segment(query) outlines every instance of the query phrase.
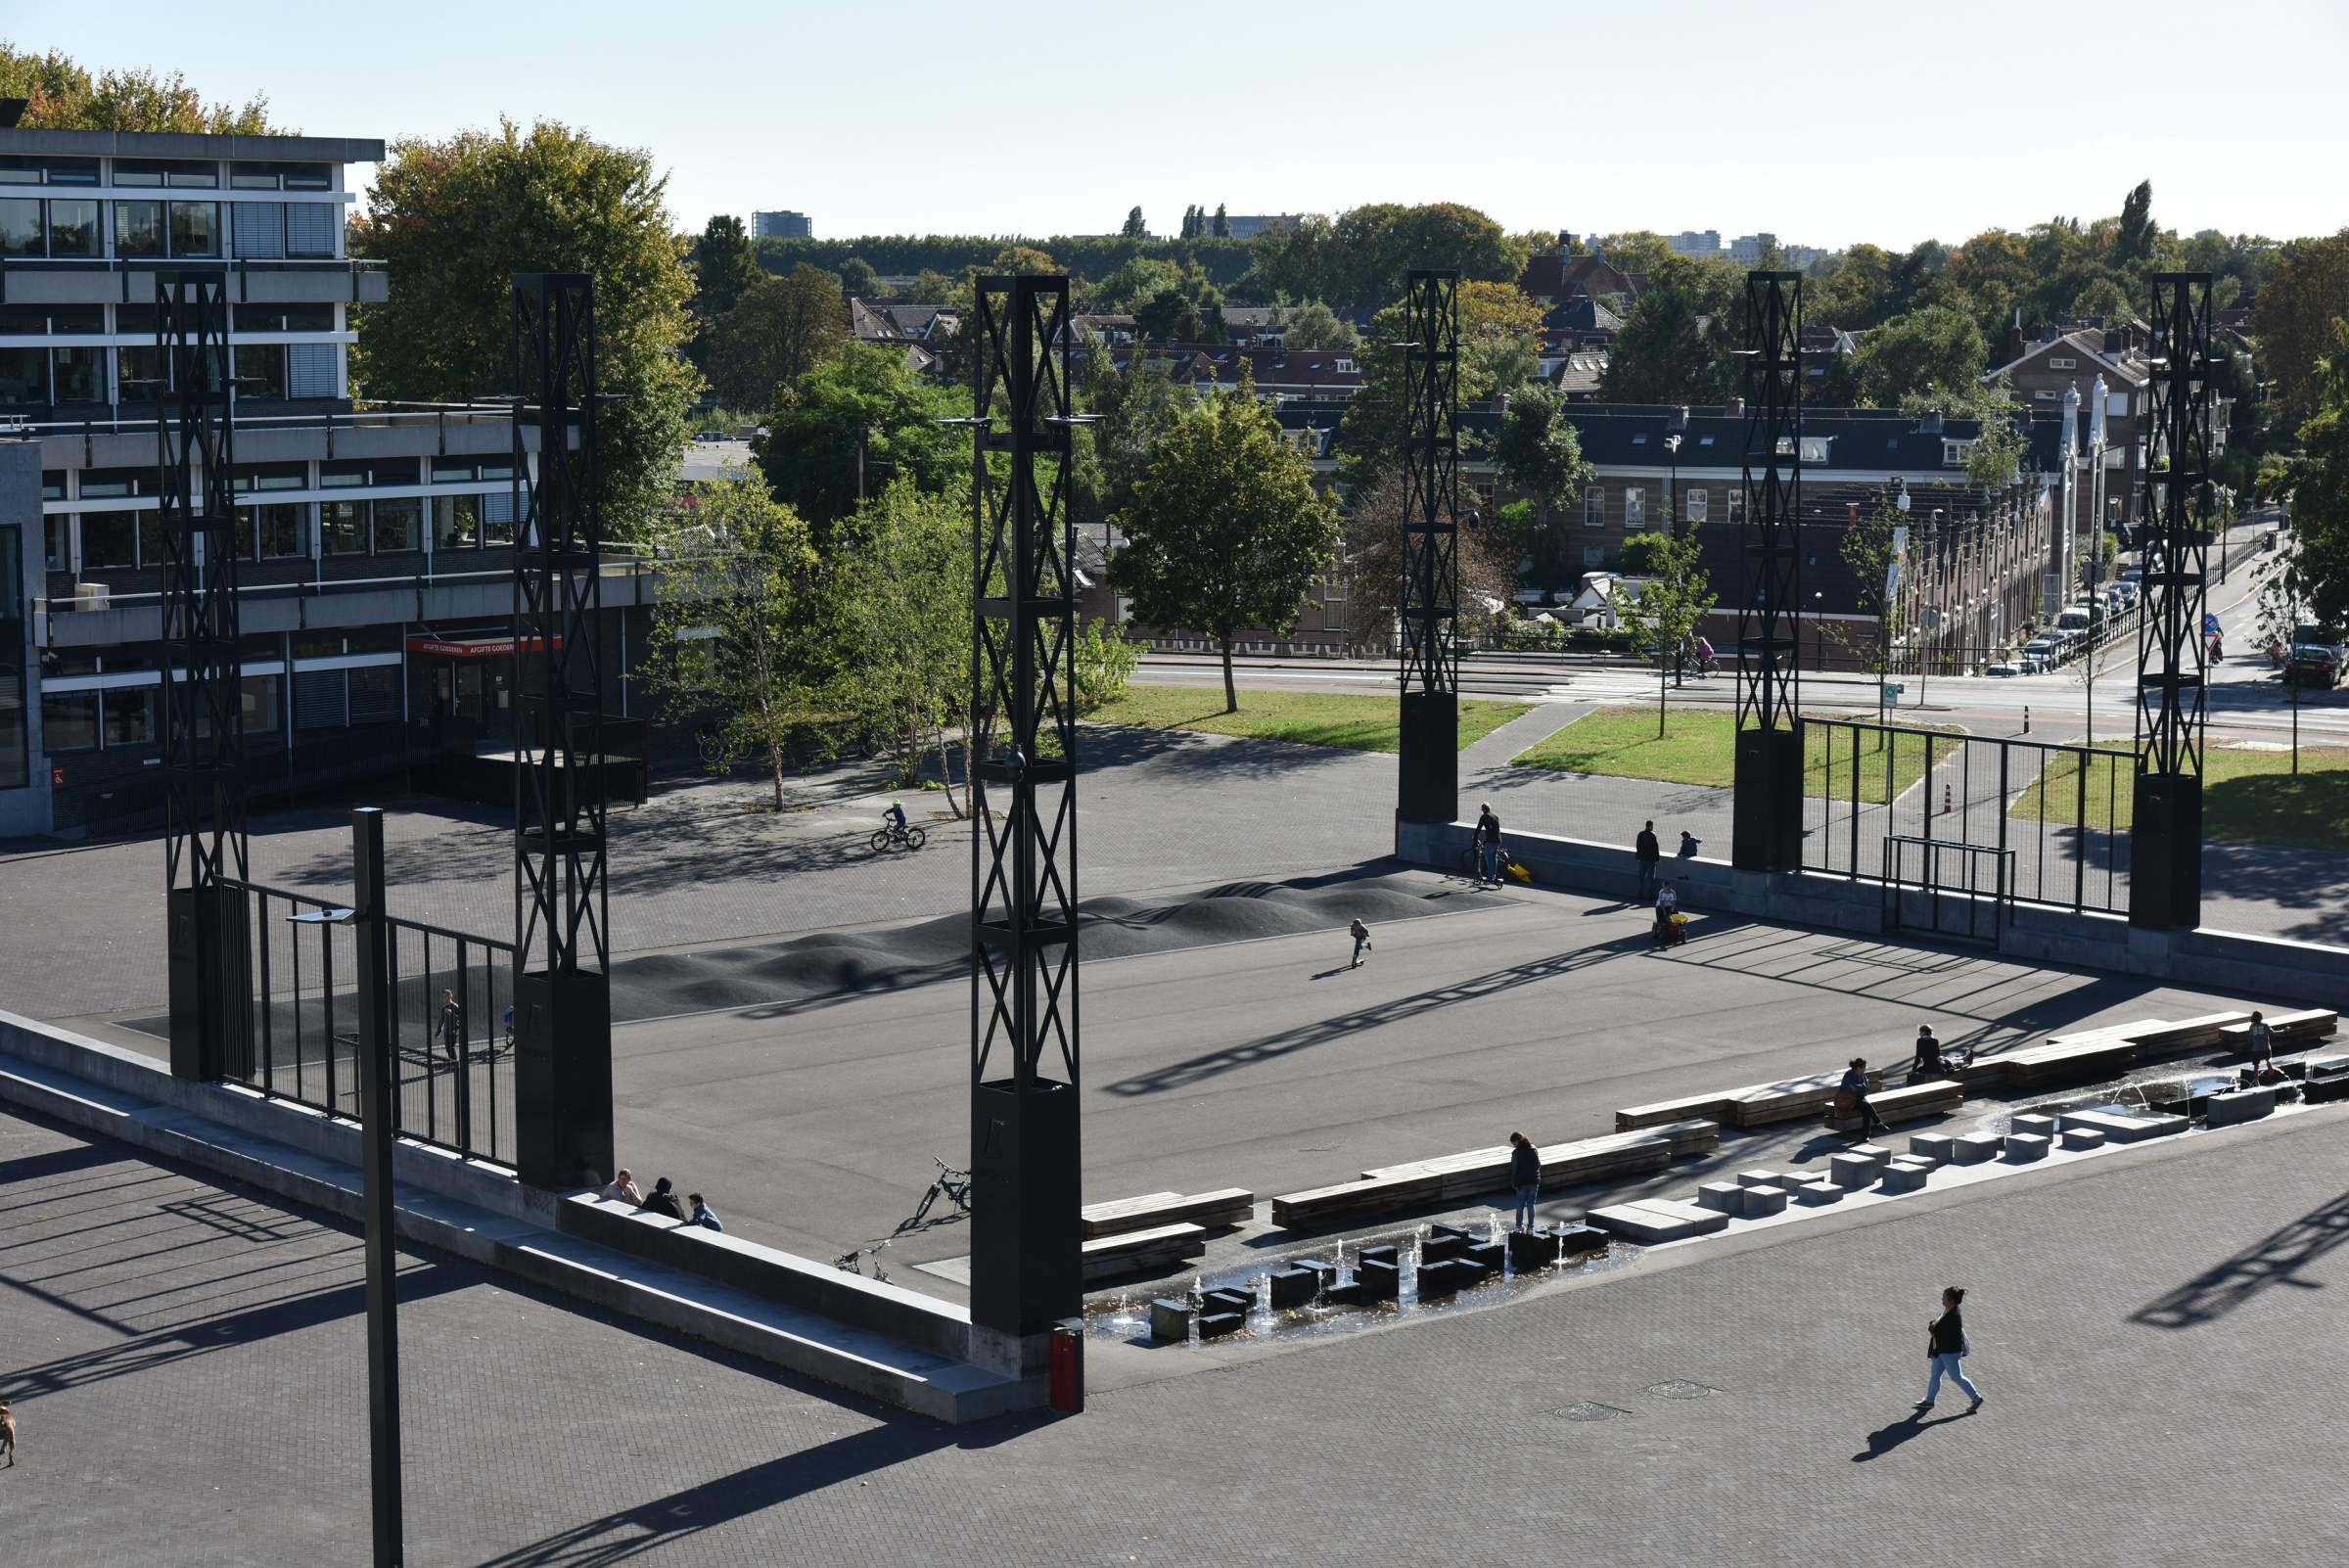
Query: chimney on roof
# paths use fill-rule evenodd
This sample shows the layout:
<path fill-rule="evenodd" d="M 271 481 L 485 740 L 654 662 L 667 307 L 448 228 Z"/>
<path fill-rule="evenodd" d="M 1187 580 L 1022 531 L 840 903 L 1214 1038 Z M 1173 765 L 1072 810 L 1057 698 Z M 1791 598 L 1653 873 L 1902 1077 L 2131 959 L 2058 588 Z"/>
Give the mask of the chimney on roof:
<path fill-rule="evenodd" d="M 2127 345 L 2127 333 L 2122 329 L 2106 329 L 2102 334 L 2102 348 L 2106 354 L 2115 354 L 2126 350 Z"/>
<path fill-rule="evenodd" d="M 1943 433 L 1944 425 L 1944 417 L 1942 411 L 1937 407 L 1927 410 L 1920 421 L 1919 428 L 1920 433 L 1937 436 Z"/>
<path fill-rule="evenodd" d="M 1558 234 L 1557 245 L 1557 253 L 1562 263 L 1571 257 L 1573 249 L 1574 237 L 1571 231 L 1560 230 Z"/>

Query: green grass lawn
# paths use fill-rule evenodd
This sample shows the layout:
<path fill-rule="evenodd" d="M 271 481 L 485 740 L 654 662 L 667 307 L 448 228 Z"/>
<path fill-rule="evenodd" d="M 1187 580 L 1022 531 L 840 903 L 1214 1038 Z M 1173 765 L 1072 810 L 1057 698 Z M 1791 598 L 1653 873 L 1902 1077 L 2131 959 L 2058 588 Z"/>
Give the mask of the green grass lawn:
<path fill-rule="evenodd" d="M 1671 711 L 1661 739 L 1654 709 L 1611 708 L 1590 713 L 1513 759 L 1516 765 L 1720 787 L 1733 785 L 1735 722 L 1731 715 L 1708 710 Z M 1807 729 L 1805 794 L 1849 800 L 1853 789 L 1854 746 L 1851 729 L 1816 727 Z M 1859 796 L 1864 803 L 1880 804 L 1886 799 L 1887 779 L 1882 739 L 1862 729 L 1858 745 Z M 1894 796 L 1915 784 L 1926 768 L 1924 738 L 1903 734 L 1895 745 L 1889 783 Z"/>
<path fill-rule="evenodd" d="M 1282 691 L 1243 690 L 1238 713 L 1224 713 L 1221 688 L 1132 685 L 1118 699 L 1085 715 L 1088 721 L 1238 736 L 1394 754 L 1400 747 L 1399 700 L 1395 694 L 1379 696 Z M 1461 701 L 1458 706 L 1458 744 L 1461 749 L 1531 710 L 1532 705 L 1492 701 Z"/>
<path fill-rule="evenodd" d="M 2298 848 L 2349 850 L 2349 749 L 2302 747 L 2295 777 L 2289 752 L 2212 746 L 2204 754 L 2204 832 L 2208 838 Z M 2088 761 L 2086 810 L 2082 811 L 2078 754 L 2061 754 L 2051 762 L 2042 779 L 2020 795 L 2011 814 L 2039 821 L 2044 805 L 2046 821 L 2126 831 L 2133 823 L 2134 765 L 2126 755 L 2113 761 L 2098 756 Z"/>

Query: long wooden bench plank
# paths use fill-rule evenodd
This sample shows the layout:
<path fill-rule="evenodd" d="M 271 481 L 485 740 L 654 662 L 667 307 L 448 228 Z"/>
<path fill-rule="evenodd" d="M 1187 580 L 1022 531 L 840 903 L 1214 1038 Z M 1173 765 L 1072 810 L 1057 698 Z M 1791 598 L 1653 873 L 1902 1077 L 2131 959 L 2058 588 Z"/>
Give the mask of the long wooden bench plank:
<path fill-rule="evenodd" d="M 2337 1012 L 2327 1009 L 2310 1009 L 2302 1011 L 2280 1014 L 2265 1020 L 2271 1032 L 2271 1048 L 2332 1037 L 2337 1026 Z M 2247 1019 L 2242 1022 L 2226 1026 L 2220 1032 L 2222 1042 L 2238 1054 L 2247 1049 L 2251 1025 Z"/>
<path fill-rule="evenodd" d="M 1359 1180 L 1273 1197 L 1271 1204 L 1274 1224 L 1283 1227 L 1333 1223 L 1445 1199 L 1505 1189 L 1509 1182 L 1509 1148 L 1498 1146 L 1365 1172 Z M 1675 1160 L 1718 1147 L 1719 1124 L 1693 1119 L 1655 1128 L 1541 1146 L 1544 1187 L 1556 1187 L 1666 1168 Z"/>
<path fill-rule="evenodd" d="M 1256 1195 L 1249 1190 L 1233 1188 L 1195 1194 L 1154 1194 L 1087 1207 L 1081 1211 L 1081 1223 L 1085 1237 L 1099 1237 L 1184 1222 L 1206 1224 L 1244 1223 L 1252 1215 Z"/>
<path fill-rule="evenodd" d="M 1887 1124 L 1940 1117 L 1961 1108 L 1965 1087 L 1955 1080 L 1939 1080 L 1870 1093 L 1867 1097 L 1879 1120 Z M 1857 1114 L 1839 1115 L 1831 1103 L 1824 1117 L 1827 1127 L 1840 1131 L 1856 1130 L 1865 1126 L 1865 1119 Z"/>
<path fill-rule="evenodd" d="M 1629 1131 L 1684 1120 L 1703 1119 L 1719 1123 L 1727 1120 L 1727 1107 L 1737 1090 L 1714 1092 L 1617 1110 L 1614 1123 L 1618 1131 Z"/>
<path fill-rule="evenodd" d="M 1185 1222 L 1155 1227 L 1083 1242 L 1081 1251 L 1081 1275 L 1087 1283 L 1204 1256 L 1206 1242 L 1203 1227 Z"/>
<path fill-rule="evenodd" d="M 1838 1091 L 1842 1075 L 1840 1071 L 1819 1074 L 1737 1091 L 1729 1107 L 1731 1125 L 1745 1129 L 1817 1116 Z M 1866 1075 L 1871 1090 L 1882 1088 L 1883 1071 L 1870 1070 Z"/>

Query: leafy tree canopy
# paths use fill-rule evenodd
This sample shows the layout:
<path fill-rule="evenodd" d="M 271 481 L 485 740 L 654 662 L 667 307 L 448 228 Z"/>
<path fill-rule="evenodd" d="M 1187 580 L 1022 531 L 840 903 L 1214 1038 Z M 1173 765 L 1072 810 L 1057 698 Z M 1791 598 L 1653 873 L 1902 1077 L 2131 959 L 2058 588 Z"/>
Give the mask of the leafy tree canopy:
<path fill-rule="evenodd" d="M 755 457 L 776 495 L 808 521 L 823 542 L 832 527 L 857 505 L 859 433 L 863 432 L 865 494 L 877 494 L 890 483 L 902 482 L 925 493 L 941 495 L 967 483 L 971 449 L 967 432 L 939 423 L 970 411 L 966 390 L 930 385 L 906 367 L 901 352 L 884 346 L 852 343 L 778 392 L 767 422 L 768 434 L 755 444 Z"/>
<path fill-rule="evenodd" d="M 297 134 L 289 127 L 270 123 L 266 96 L 257 93 L 242 105 L 206 101 L 178 70 L 166 76 L 149 68 L 91 71 L 58 49 L 35 55 L 0 40 L 0 96 L 27 98 L 28 104 L 20 124 L 26 129 L 50 129 L 257 135 Z"/>

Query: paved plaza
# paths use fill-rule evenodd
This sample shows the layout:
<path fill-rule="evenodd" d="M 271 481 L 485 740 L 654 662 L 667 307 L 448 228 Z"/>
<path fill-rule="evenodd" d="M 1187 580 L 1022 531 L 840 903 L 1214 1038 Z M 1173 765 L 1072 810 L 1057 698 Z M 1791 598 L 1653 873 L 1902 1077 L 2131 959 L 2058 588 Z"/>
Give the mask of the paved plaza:
<path fill-rule="evenodd" d="M 1085 1415 L 1012 1418 L 959 1430 L 840 1399 L 715 1352 L 615 1322 L 440 1258 L 410 1258 L 401 1275 L 408 1560 L 421 1566 L 1074 1564 L 1601 1561 L 1635 1568 L 1732 1562 L 1770 1568 L 2257 1561 L 2278 1568 L 2332 1564 L 2349 1516 L 2331 1441 L 2344 1385 L 2328 1355 L 2349 1329 L 2349 1111 L 2327 1106 L 2215 1137 L 2190 1138 L 1646 1257 L 1585 1285 L 1321 1344 L 1100 1357 Z M 363 1560 L 367 1520 L 360 1251 L 345 1229 L 36 1121 L 0 1114 L 0 1201 L 7 1205 L 0 1379 L 24 1427 L 20 1463 L 0 1473 L 0 1532 L 10 1562 L 53 1568 L 293 1568 Z M 1990 1398 L 1974 1416 L 1954 1396 L 1919 1420 L 1923 1324 L 1947 1281 L 1969 1285 L 1970 1369 Z"/>

